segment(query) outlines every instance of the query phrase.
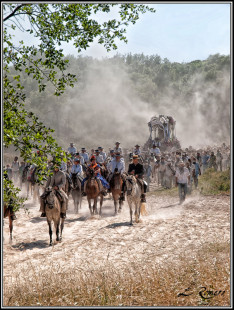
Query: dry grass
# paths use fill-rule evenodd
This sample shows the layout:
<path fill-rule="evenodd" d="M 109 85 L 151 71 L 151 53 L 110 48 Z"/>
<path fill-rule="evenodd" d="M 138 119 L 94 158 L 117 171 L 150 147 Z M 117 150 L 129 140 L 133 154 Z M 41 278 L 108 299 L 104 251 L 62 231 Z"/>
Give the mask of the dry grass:
<path fill-rule="evenodd" d="M 4 278 L 4 295 L 3 306 L 9 306 L 120 306 L 230 306 L 230 278 L 229 243 L 216 243 L 205 243 L 196 253 L 192 258 L 185 253 L 180 258 L 179 263 L 172 262 L 165 265 L 158 265 L 153 262 L 145 264 L 144 261 L 129 262 L 122 270 L 116 269 L 110 264 L 105 264 L 105 266 L 93 269 L 85 270 L 81 268 L 62 270 L 59 266 L 59 262 L 49 262 L 47 271 L 43 270 L 38 274 L 29 263 L 28 270 L 21 270 L 21 273 L 17 275 L 16 280 L 11 283 Z M 198 292 L 205 290 L 200 287 L 206 287 L 208 292 L 205 297 L 213 297 L 209 299 L 205 299 L 200 296 Z M 221 291 L 226 293 L 221 293 L 217 296 L 211 295 L 216 291 Z M 178 296 L 181 292 L 189 296 Z"/>

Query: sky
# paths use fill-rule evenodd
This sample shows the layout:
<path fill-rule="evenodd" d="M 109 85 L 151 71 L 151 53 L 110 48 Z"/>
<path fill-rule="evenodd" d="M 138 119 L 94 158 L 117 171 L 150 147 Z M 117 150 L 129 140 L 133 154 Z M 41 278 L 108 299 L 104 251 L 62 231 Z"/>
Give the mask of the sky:
<path fill-rule="evenodd" d="M 156 13 L 152 13 L 148 12 L 142 15 L 135 25 L 130 25 L 127 29 L 126 35 L 128 40 L 128 44 L 118 41 L 118 51 L 106 52 L 104 47 L 98 44 L 94 44 L 86 51 L 82 54 L 96 58 L 111 57 L 117 53 L 121 54 L 136 53 L 143 53 L 146 55 L 158 55 L 162 58 L 166 58 L 173 62 L 189 62 L 197 59 L 204 60 L 210 55 L 218 53 L 226 55 L 230 54 L 230 32 L 231 26 L 230 13 L 230 4 L 220 4 L 216 3 L 206 4 L 186 4 L 179 3 L 175 4 L 150 4 L 149 6 L 156 9 Z M 71 45 L 64 48 L 65 54 L 70 54 L 77 55 L 75 49 Z"/>
<path fill-rule="evenodd" d="M 148 12 L 142 15 L 135 25 L 128 25 L 126 35 L 128 40 L 127 44 L 117 40 L 118 50 L 107 52 L 104 47 L 96 42 L 92 43 L 88 49 L 80 54 L 87 56 L 91 56 L 94 58 L 112 57 L 117 53 L 122 54 L 126 54 L 130 53 L 134 54 L 143 53 L 146 55 L 158 55 L 162 58 L 166 58 L 172 62 L 189 62 L 197 59 L 204 60 L 210 55 L 218 53 L 225 55 L 230 54 L 231 4 L 227 2 L 217 3 L 181 3 L 165 4 L 151 2 L 147 5 L 156 9 L 156 13 Z M 37 44 L 37 39 L 30 36 L 25 32 L 23 33 L 18 30 L 15 31 L 16 38 L 22 39 L 26 43 Z M 63 44 L 59 48 L 63 47 L 65 55 L 71 54 L 77 57 L 78 53 L 71 43 L 67 44 Z M 118 10 L 114 10 L 112 13 L 105 14 L 108 18 L 115 18 Z M 101 15 L 99 20 L 104 21 L 104 19 Z"/>

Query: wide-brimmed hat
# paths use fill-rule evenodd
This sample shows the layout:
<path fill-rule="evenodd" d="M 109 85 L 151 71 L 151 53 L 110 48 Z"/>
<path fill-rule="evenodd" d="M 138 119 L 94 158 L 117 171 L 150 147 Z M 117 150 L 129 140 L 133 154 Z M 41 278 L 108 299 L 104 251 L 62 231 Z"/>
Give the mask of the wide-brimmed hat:
<path fill-rule="evenodd" d="M 98 149 L 103 149 L 103 147 L 98 147 Z"/>
<path fill-rule="evenodd" d="M 135 147 L 140 147 L 140 145 L 136 144 Z"/>
<path fill-rule="evenodd" d="M 115 157 L 120 156 L 122 155 L 118 152 L 116 154 L 115 152 Z"/>
<path fill-rule="evenodd" d="M 74 162 L 78 162 L 79 161 L 80 163 L 80 159 L 76 158 L 75 157 Z"/>
<path fill-rule="evenodd" d="M 115 142 L 115 144 L 120 144 L 120 142 Z"/>
<path fill-rule="evenodd" d="M 131 158 L 135 159 L 139 159 L 139 156 L 137 155 L 133 155 L 133 157 Z"/>
<path fill-rule="evenodd" d="M 82 150 L 86 150 L 86 148 L 84 147 L 82 148 L 80 149 Z"/>

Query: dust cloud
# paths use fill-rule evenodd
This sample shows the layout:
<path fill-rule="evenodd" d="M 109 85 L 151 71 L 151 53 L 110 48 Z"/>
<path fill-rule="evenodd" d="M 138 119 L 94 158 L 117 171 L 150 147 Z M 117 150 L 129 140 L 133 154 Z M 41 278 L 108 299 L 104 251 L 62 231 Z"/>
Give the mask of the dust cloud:
<path fill-rule="evenodd" d="M 216 82 L 205 81 L 201 75 L 195 75 L 190 83 L 192 84 L 192 92 L 189 96 L 185 97 L 171 89 L 160 98 L 160 102 L 143 102 L 139 97 L 134 88 L 133 82 L 126 71 L 124 63 L 115 63 L 108 61 L 108 58 L 101 61 L 91 61 L 87 67 L 84 76 L 73 89 L 61 112 L 61 118 L 65 119 L 67 126 L 65 143 L 67 148 L 70 142 L 74 142 L 78 148 L 85 147 L 89 150 L 101 146 L 107 150 L 114 147 L 116 141 L 120 142 L 122 147 L 133 148 L 136 143 L 143 146 L 149 137 L 149 132 L 148 123 L 152 116 L 163 114 L 173 117 L 176 121 L 176 136 L 181 143 L 182 149 L 190 145 L 197 147 L 225 143 L 230 143 L 230 77 L 228 71 L 218 82 L 218 88 Z"/>

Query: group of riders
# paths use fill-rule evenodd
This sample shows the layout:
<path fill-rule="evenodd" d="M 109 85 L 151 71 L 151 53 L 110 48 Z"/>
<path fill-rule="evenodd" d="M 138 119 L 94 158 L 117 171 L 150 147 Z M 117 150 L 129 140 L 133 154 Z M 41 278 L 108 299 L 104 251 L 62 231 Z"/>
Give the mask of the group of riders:
<path fill-rule="evenodd" d="M 92 170 L 99 185 L 100 192 L 104 197 L 110 190 L 111 181 L 115 173 L 119 173 L 123 181 L 121 191 L 120 200 L 124 201 L 126 189 L 125 181 L 128 174 L 135 176 L 141 188 L 141 201 L 145 203 L 146 199 L 145 193 L 149 190 L 149 184 L 155 176 L 159 184 L 165 188 L 171 188 L 172 184 L 178 185 L 180 179 L 186 179 L 185 183 L 188 185 L 193 181 L 196 188 L 198 184 L 198 175 L 205 172 L 206 168 L 212 168 L 221 170 L 230 167 L 230 149 L 223 143 L 221 147 L 217 149 L 216 155 L 211 148 L 197 152 L 191 146 L 184 151 L 178 150 L 167 152 L 161 152 L 159 146 L 154 145 L 146 151 L 142 151 L 138 143 L 131 152 L 124 152 L 120 146 L 120 142 L 116 142 L 114 148 L 109 150 L 108 154 L 100 147 L 88 153 L 83 146 L 80 153 L 72 142 L 67 150 L 67 162 L 62 161 L 61 166 L 48 161 L 48 169 L 53 169 L 53 175 L 48 178 L 44 187 L 44 191 L 40 198 L 40 204 L 41 218 L 46 216 L 45 210 L 46 188 L 52 188 L 54 189 L 61 204 L 61 218 L 65 218 L 68 204 L 68 196 L 73 187 L 72 180 L 72 175 L 76 175 L 80 179 L 82 196 L 86 196 L 85 187 L 86 182 L 89 176 L 88 171 Z M 27 177 L 24 171 L 31 172 L 31 180 L 35 174 L 36 165 L 25 165 L 24 161 L 20 166 L 17 155 L 11 166 L 7 165 L 6 170 L 9 178 L 12 178 L 15 183 L 18 179 L 21 187 Z M 12 216 L 15 220 L 15 215 L 12 210 Z M 65 190 L 67 182 L 68 186 L 68 191 Z M 126 168 L 128 162 L 128 168 Z"/>

